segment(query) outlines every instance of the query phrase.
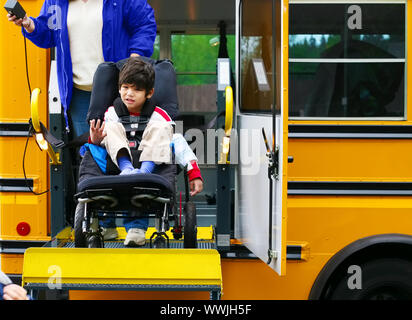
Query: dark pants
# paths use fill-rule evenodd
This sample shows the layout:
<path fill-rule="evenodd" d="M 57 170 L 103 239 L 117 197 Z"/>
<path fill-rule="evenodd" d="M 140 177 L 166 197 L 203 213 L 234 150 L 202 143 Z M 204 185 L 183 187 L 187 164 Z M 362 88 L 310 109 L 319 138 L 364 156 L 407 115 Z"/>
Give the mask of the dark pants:
<path fill-rule="evenodd" d="M 88 111 L 90 102 L 91 92 L 78 89 L 73 86 L 72 100 L 68 111 L 70 115 L 72 123 L 72 127 L 73 139 L 89 131 L 89 125 L 86 121 Z"/>

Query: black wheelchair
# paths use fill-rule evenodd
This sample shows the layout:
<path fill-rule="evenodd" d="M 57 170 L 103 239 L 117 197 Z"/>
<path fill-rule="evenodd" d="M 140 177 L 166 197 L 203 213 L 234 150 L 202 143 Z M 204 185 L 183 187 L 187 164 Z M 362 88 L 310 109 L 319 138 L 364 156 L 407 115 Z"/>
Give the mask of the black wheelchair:
<path fill-rule="evenodd" d="M 75 247 L 103 248 L 104 244 L 102 229 L 99 225 L 99 220 L 107 218 L 113 218 L 136 217 L 144 215 L 154 218 L 156 231 L 150 237 L 149 246 L 155 248 L 164 248 L 169 247 L 169 237 L 166 232 L 174 221 L 172 232 L 174 240 L 183 239 L 183 248 L 197 248 L 196 206 L 189 198 L 190 193 L 186 169 L 182 170 L 175 164 L 164 164 L 157 166 L 153 174 L 117 175 L 104 175 L 89 150 L 83 156 L 79 169 L 79 182 L 77 186 L 77 192 L 74 197 L 77 202 L 74 220 L 74 227 Z M 91 101 L 88 114 L 87 121 L 94 119 L 102 119 L 107 108 L 111 105 L 118 95 L 118 73 L 125 60 L 116 63 L 108 62 L 99 65 L 94 77 Z M 167 60 L 156 61 L 143 57 L 155 67 L 155 93 L 148 103 L 149 106 L 159 106 L 168 112 L 172 118 L 177 117 L 178 111 L 175 71 L 171 62 Z M 183 209 L 184 225 L 181 225 L 176 194 L 177 171 L 183 171 L 185 183 L 185 205 Z M 142 133 L 144 125 L 126 126 L 127 133 L 137 137 Z M 145 121 L 141 118 L 133 121 Z"/>

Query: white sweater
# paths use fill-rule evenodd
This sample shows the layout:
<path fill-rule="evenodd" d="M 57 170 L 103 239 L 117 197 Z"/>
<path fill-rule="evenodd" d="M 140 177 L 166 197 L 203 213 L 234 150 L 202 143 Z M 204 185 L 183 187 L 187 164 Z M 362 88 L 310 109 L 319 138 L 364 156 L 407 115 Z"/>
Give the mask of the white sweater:
<path fill-rule="evenodd" d="M 103 5 L 103 0 L 75 0 L 69 2 L 67 21 L 71 56 L 73 68 L 73 80 L 74 86 L 82 90 L 91 91 L 94 74 L 98 65 L 104 61 L 102 45 L 102 37 L 103 19 L 102 15 Z"/>

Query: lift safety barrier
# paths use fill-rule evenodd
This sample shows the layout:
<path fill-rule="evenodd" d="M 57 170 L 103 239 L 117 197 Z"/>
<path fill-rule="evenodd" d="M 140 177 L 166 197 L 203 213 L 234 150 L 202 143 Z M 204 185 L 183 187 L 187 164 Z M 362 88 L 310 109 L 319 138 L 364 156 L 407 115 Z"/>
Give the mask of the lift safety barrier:
<path fill-rule="evenodd" d="M 198 249 L 153 248 L 111 248 L 107 246 L 103 248 L 74 248 L 66 243 L 55 247 L 27 248 L 24 258 L 22 285 L 30 291 L 53 289 L 72 290 L 126 290 L 130 291 L 151 290 L 161 291 L 165 290 L 174 291 L 209 291 L 211 299 L 219 299 L 222 292 L 222 276 L 220 255 L 216 249 L 202 249 L 200 244 Z M 61 235 L 53 241 L 62 241 Z M 70 237 L 67 229 L 63 234 Z"/>

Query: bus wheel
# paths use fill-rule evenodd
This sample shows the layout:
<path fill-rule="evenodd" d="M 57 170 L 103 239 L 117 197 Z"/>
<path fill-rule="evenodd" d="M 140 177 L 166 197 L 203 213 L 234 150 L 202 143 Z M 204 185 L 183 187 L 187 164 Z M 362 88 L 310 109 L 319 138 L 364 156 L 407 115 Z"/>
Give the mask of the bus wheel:
<path fill-rule="evenodd" d="M 85 204 L 83 203 L 78 203 L 76 207 L 75 213 L 74 224 L 74 237 L 75 247 L 78 248 L 85 248 L 86 246 L 86 237 L 83 231 L 84 212 L 84 208 Z"/>
<path fill-rule="evenodd" d="M 412 262 L 398 258 L 383 258 L 364 262 L 358 266 L 354 264 L 354 268 L 339 280 L 336 286 L 332 288 L 328 298 L 334 300 L 408 300 L 412 299 Z"/>

